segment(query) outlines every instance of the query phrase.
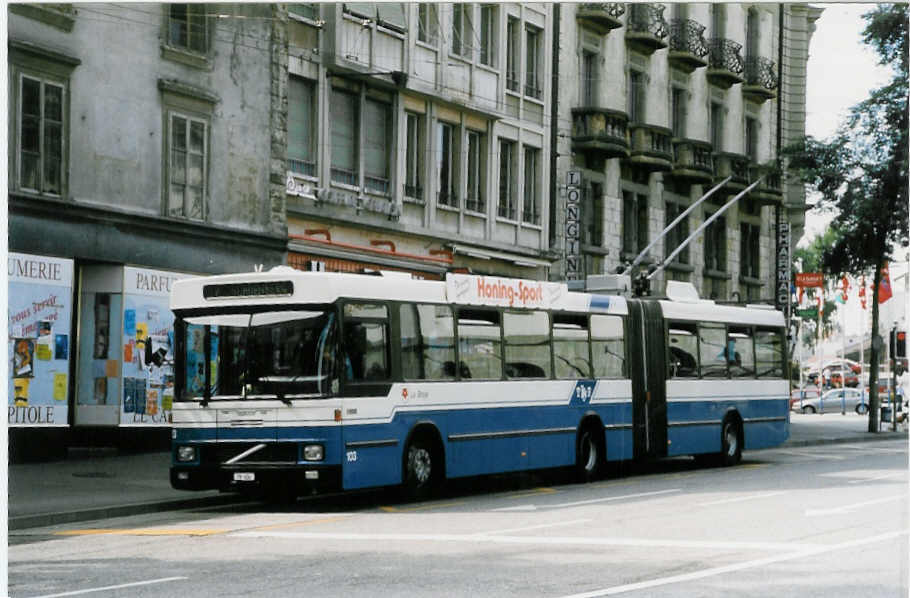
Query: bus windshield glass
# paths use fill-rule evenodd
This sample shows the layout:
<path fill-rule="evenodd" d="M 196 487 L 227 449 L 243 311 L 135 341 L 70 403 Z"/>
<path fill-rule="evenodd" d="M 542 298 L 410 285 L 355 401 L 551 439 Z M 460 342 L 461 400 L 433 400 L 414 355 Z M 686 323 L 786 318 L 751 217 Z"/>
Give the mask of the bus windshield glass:
<path fill-rule="evenodd" d="M 333 312 L 290 310 L 265 312 L 225 314 L 193 317 L 184 319 L 186 335 L 184 345 L 185 375 L 181 400 L 200 400 L 274 398 L 285 400 L 296 398 L 316 398 L 330 394 L 334 374 L 336 337 Z"/>

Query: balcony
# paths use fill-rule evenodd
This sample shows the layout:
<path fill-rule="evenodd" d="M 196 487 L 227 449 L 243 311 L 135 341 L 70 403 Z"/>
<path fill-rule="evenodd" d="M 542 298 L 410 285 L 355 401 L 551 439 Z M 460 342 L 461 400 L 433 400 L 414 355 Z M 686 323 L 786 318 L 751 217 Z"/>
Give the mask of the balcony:
<path fill-rule="evenodd" d="M 711 144 L 701 141 L 685 139 L 673 140 L 674 161 L 672 171 L 672 176 L 684 179 L 696 184 L 712 182 L 714 175 L 714 164 Z"/>
<path fill-rule="evenodd" d="M 692 20 L 675 19 L 671 22 L 670 27 L 668 59 L 671 65 L 687 73 L 692 73 L 695 69 L 707 66 L 707 58 L 709 51 L 707 42 L 703 35 L 705 27 L 697 22 Z"/>
<path fill-rule="evenodd" d="M 708 41 L 709 52 L 708 57 L 708 67 L 706 75 L 709 82 L 718 87 L 729 89 L 732 85 L 743 81 L 744 62 L 741 53 L 742 45 L 729 39 L 713 38 Z"/>
<path fill-rule="evenodd" d="M 750 56 L 745 59 L 744 80 L 742 88 L 743 95 L 752 100 L 761 103 L 767 100 L 775 98 L 778 82 L 775 63 L 768 59 L 756 56 Z"/>
<path fill-rule="evenodd" d="M 588 107 L 572 108 L 572 151 L 593 155 L 600 159 L 619 158 L 626 158 L 629 154 L 628 127 L 628 118 L 625 113 L 604 108 Z"/>
<path fill-rule="evenodd" d="M 622 26 L 622 22 L 620 18 L 625 12 L 625 5 L 622 3 L 587 3 L 583 4 L 579 4 L 576 13 L 576 18 L 588 24 L 593 26 L 602 32 L 607 32 Z"/>
<path fill-rule="evenodd" d="M 630 4 L 630 11 L 627 24 L 626 39 L 627 43 L 631 48 L 647 55 L 651 55 L 654 51 L 668 47 L 666 40 L 669 34 L 668 24 L 663 15 L 666 6 L 659 4 Z"/>
<path fill-rule="evenodd" d="M 671 171 L 673 166 L 673 155 L 671 141 L 672 131 L 663 127 L 644 124 L 634 124 L 629 126 L 631 142 L 631 148 L 629 162 L 651 171 Z"/>
<path fill-rule="evenodd" d="M 747 187 L 749 183 L 749 157 L 742 155 L 723 152 L 714 153 L 714 165 L 715 169 L 714 176 L 716 183 L 730 176 L 733 178 L 723 187 L 727 190 L 736 192 L 741 191 Z"/>
<path fill-rule="evenodd" d="M 758 185 L 749 193 L 749 197 L 755 200 L 762 205 L 781 205 L 783 198 L 782 173 L 778 167 L 774 164 L 763 165 L 752 163 L 748 168 L 750 182 L 755 180 L 764 175 L 764 177 Z"/>

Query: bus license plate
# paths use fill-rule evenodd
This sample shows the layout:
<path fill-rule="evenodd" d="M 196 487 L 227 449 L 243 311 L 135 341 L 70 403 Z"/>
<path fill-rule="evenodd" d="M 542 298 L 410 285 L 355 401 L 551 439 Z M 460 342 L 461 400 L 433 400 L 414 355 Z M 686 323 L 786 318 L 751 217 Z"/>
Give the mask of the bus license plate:
<path fill-rule="evenodd" d="M 255 474 L 250 472 L 235 472 L 233 475 L 233 480 L 236 481 L 250 482 L 255 480 Z"/>

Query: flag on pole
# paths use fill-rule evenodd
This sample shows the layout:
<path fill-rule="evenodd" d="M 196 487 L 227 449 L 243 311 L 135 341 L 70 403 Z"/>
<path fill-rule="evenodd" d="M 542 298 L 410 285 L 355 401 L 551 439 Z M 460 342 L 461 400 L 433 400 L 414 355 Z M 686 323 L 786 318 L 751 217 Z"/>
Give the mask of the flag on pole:
<path fill-rule="evenodd" d="M 844 274 L 842 277 L 842 303 L 846 303 L 848 299 L 848 293 L 850 286 L 847 278 Z"/>
<path fill-rule="evenodd" d="M 862 275 L 861 283 L 858 294 L 861 303 L 861 307 L 864 311 L 866 308 L 866 291 L 865 274 Z"/>
<path fill-rule="evenodd" d="M 889 273 L 889 264 L 886 262 L 882 268 L 882 276 L 879 287 L 878 299 L 879 303 L 884 303 L 892 297 L 892 292 Z"/>

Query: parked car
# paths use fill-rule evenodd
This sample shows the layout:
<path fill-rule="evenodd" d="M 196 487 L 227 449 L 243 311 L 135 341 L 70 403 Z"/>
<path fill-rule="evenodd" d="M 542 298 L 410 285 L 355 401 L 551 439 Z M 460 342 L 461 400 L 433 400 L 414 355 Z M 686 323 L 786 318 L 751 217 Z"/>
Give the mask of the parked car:
<path fill-rule="evenodd" d="M 868 394 L 864 394 L 858 389 L 846 388 L 848 389 L 835 389 L 825 392 L 819 397 L 807 397 L 795 401 L 791 400 L 791 410 L 808 414 L 813 413 L 843 413 L 852 410 L 861 415 L 868 413 Z"/>

